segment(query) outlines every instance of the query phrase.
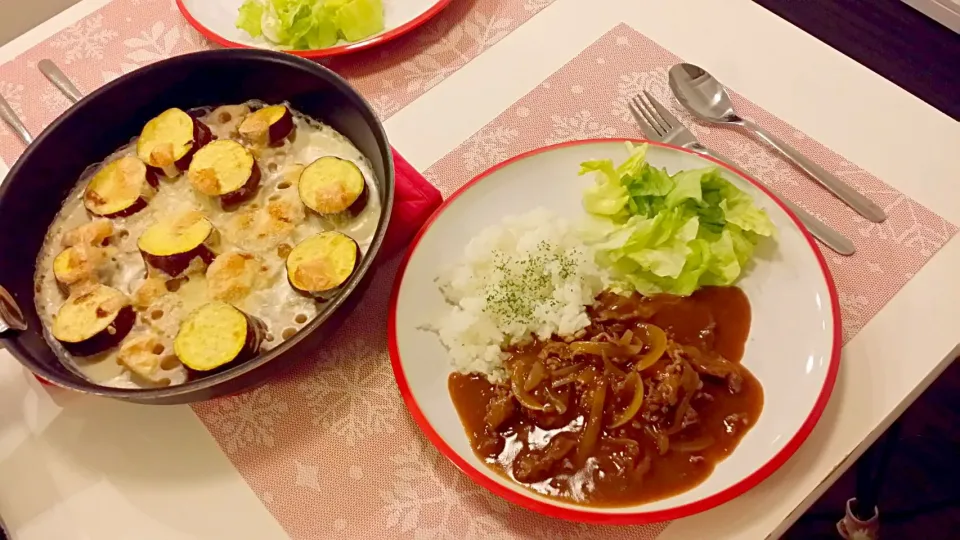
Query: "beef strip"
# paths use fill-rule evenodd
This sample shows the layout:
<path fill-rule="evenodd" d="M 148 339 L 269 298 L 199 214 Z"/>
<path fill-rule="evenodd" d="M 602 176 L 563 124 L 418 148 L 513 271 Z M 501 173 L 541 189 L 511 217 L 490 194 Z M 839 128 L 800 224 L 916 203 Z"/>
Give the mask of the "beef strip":
<path fill-rule="evenodd" d="M 689 407 L 686 411 L 681 421 L 681 431 L 692 425 L 699 423 L 699 414 L 693 407 Z"/>
<path fill-rule="evenodd" d="M 737 435 L 739 431 L 749 425 L 749 415 L 746 413 L 733 413 L 724 418 L 724 426 L 727 433 L 733 436 Z"/>
<path fill-rule="evenodd" d="M 569 361 L 573 360 L 573 355 L 568 344 L 560 342 L 549 342 L 544 345 L 538 354 L 538 357 L 543 360 L 547 360 L 553 358 L 558 358 L 564 361 Z M 547 362 L 547 367 L 553 367 L 551 362 Z"/>
<path fill-rule="evenodd" d="M 697 372 L 704 375 L 725 380 L 731 393 L 738 393 L 742 390 L 743 377 L 738 364 L 730 361 L 714 351 L 702 353 L 696 348 L 688 346 L 680 346 L 681 354 L 686 358 Z"/>
<path fill-rule="evenodd" d="M 484 419 L 486 424 L 490 431 L 496 431 L 501 425 L 512 417 L 516 411 L 516 404 L 512 394 L 506 387 L 498 386 L 495 391 L 495 396 L 489 401 Z"/>
<path fill-rule="evenodd" d="M 567 415 L 561 415 L 555 412 L 542 412 L 523 409 L 522 413 L 532 420 L 540 428 L 549 430 L 562 428 L 571 422 Z"/>
<path fill-rule="evenodd" d="M 577 441 L 574 435 L 569 433 L 562 433 L 554 436 L 545 448 L 524 451 L 514 460 L 513 467 L 514 477 L 520 482 L 527 483 L 538 482 L 550 477 L 554 467 L 560 461 L 576 447 Z"/>
<path fill-rule="evenodd" d="M 665 418 L 666 410 L 678 404 L 683 372 L 682 360 L 678 358 L 670 358 L 666 360 L 662 359 L 653 367 L 654 373 L 652 377 L 645 377 L 646 391 L 642 413 L 644 419 L 649 422 L 656 423 Z"/>
<path fill-rule="evenodd" d="M 641 459 L 643 451 L 638 443 L 631 439 L 605 439 L 600 442 L 601 450 L 596 457 L 598 468 L 604 475 L 598 480 L 613 480 L 617 478 L 638 480 L 641 478 L 633 476 L 637 473 L 637 468 L 644 465 Z M 640 476 L 646 473 L 646 469 L 639 471 Z"/>

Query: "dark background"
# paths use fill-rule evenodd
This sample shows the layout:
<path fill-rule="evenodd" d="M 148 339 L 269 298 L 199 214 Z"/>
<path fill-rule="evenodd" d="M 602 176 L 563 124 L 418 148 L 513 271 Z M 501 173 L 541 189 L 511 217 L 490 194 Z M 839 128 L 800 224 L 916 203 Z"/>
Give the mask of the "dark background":
<path fill-rule="evenodd" d="M 754 0 L 760 5 L 896 84 L 955 119 L 960 121 L 960 36 L 898 0 Z"/>
<path fill-rule="evenodd" d="M 960 36 L 897 0 L 754 0 L 760 5 L 896 84 L 956 120 L 960 120 Z M 884 479 L 879 502 L 882 539 L 960 540 L 960 362 L 955 362 L 900 418 L 902 429 Z M 843 517 L 846 500 L 854 496 L 855 487 L 853 467 L 784 535 L 787 540 L 837 539 L 836 522 Z"/>

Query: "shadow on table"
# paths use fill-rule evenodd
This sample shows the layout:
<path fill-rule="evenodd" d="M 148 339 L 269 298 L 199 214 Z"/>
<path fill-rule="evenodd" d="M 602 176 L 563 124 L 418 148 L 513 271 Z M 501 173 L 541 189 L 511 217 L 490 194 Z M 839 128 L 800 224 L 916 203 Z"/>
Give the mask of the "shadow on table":
<path fill-rule="evenodd" d="M 199 422 L 184 422 L 184 408 L 134 405 L 106 399 L 84 396 L 60 389 L 41 387 L 25 369 L 21 375 L 31 380 L 28 385 L 16 384 L 14 379 L 0 387 L 0 418 L 7 417 L 0 425 L 0 479 L 7 485 L 18 486 L 17 492 L 29 492 L 29 496 L 14 496 L 0 502 L 7 525 L 14 531 L 80 493 L 96 490 L 103 493 L 102 504 L 128 503 L 144 514 L 173 528 L 181 517 L 169 512 L 170 487 L 176 485 L 179 492 L 192 483 L 199 490 L 230 479 L 235 473 L 227 460 L 211 463 L 186 454 L 184 449 L 200 449 L 198 455 L 219 455 L 220 451 Z M 91 496 L 72 501 L 68 509 L 73 510 L 90 504 Z M 203 514 L 204 508 L 181 511 Z M 31 427 L 23 429 L 24 420 Z"/>

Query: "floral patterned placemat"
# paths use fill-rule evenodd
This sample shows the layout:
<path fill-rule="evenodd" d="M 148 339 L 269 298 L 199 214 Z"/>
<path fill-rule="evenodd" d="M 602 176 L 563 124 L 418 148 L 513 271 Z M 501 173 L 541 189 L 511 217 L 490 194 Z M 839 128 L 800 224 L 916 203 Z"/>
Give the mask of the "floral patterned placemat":
<path fill-rule="evenodd" d="M 173 0 L 115 0 L 0 67 L 0 92 L 32 133 L 38 134 L 71 104 L 36 68 L 37 61 L 46 58 L 52 59 L 70 76 L 81 91 L 90 92 L 125 73 L 159 60 L 182 54 L 219 47 L 205 40 L 182 16 Z M 555 0 L 457 0 L 419 29 L 380 47 L 323 62 L 349 80 L 385 119 L 424 93 L 514 30 Z M 24 144 L 5 125 L 0 131 L 0 157 L 10 166 L 24 150 Z"/>
<path fill-rule="evenodd" d="M 568 523 L 536 515 L 490 495 L 461 474 L 427 442 L 405 412 L 391 373 L 386 347 L 387 300 L 396 269 L 396 262 L 381 268 L 362 305 L 324 351 L 288 375 L 248 394 L 201 405 L 195 409 L 246 479 L 292 536 L 300 538 L 362 538 L 635 539 L 654 539 L 667 524 L 632 527 L 600 527 Z M 517 154 L 550 143 L 595 137 L 640 136 L 625 106 L 627 97 L 646 89 L 665 104 L 707 144 L 730 157 L 762 181 L 770 183 L 799 204 L 855 240 L 859 253 L 847 259 L 825 252 L 840 291 L 845 341 L 851 338 L 955 232 L 957 228 L 741 96 L 732 95 L 738 109 L 880 203 L 890 215 L 883 225 L 870 224 L 742 133 L 698 124 L 673 103 L 667 84 L 667 68 L 680 59 L 630 28 L 621 25 L 610 32 L 426 171 L 426 177 L 448 195 L 485 168 Z"/>

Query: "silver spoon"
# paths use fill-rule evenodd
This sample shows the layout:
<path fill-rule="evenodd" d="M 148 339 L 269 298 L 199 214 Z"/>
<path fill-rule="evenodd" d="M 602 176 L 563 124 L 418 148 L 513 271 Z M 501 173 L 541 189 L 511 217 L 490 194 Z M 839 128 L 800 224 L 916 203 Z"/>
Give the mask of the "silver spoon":
<path fill-rule="evenodd" d="M 669 71 L 669 84 L 678 101 L 688 110 L 703 121 L 720 124 L 727 124 L 740 126 L 749 130 L 795 164 L 809 176 L 862 216 L 876 223 L 882 223 L 887 217 L 883 209 L 829 172 L 811 161 L 794 148 L 754 123 L 738 116 L 725 89 L 717 79 L 699 67 L 691 64 L 682 63 L 672 67 Z"/>
<path fill-rule="evenodd" d="M 0 94 L 0 119 L 7 123 L 10 127 L 19 137 L 24 143 L 28 145 L 32 143 L 33 139 L 32 135 L 3 96 Z"/>
<path fill-rule="evenodd" d="M 75 103 L 82 99 L 83 95 L 72 82 L 52 60 L 44 59 L 38 62 L 38 67 L 42 74 L 73 102 Z"/>

